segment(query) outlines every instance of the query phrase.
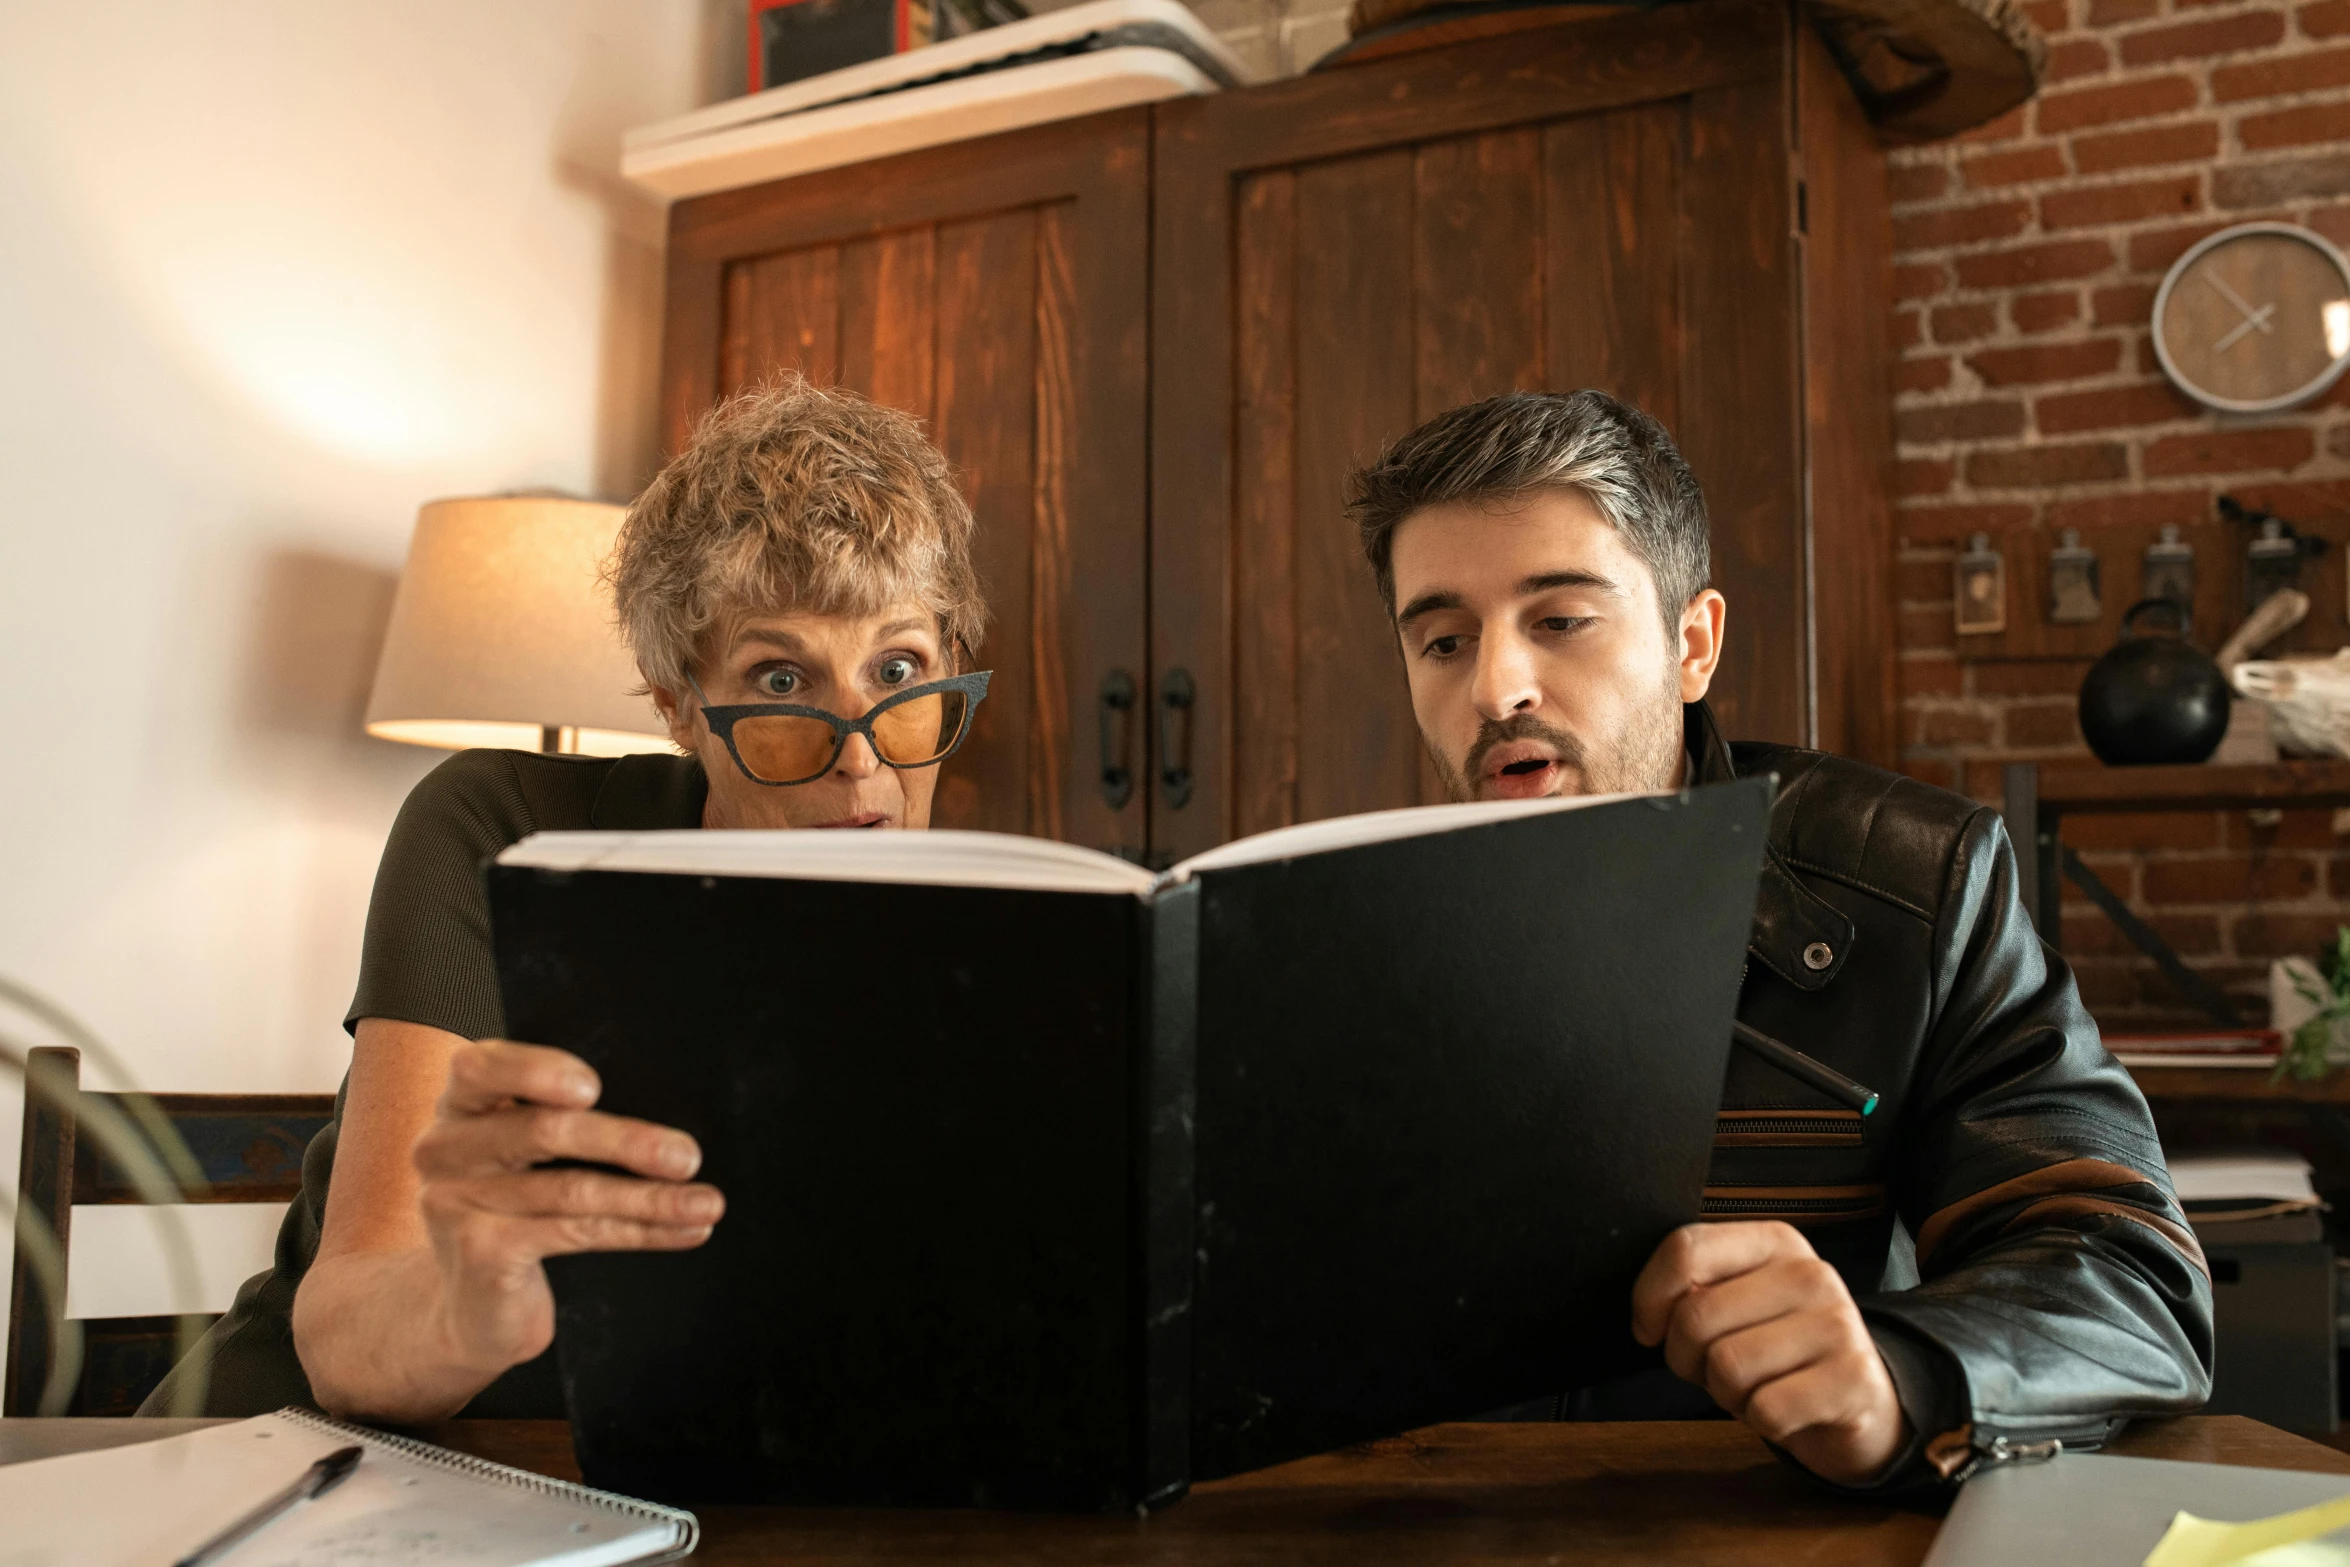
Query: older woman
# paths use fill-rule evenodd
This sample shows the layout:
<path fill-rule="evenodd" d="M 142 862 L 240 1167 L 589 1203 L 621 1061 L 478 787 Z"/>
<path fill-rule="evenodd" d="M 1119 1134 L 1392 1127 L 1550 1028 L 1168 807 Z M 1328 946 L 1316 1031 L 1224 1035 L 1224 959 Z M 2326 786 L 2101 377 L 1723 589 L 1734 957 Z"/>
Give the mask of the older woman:
<path fill-rule="evenodd" d="M 209 1374 L 208 1410 L 226 1415 L 307 1402 L 341 1415 L 405 1424 L 467 1413 L 560 1416 L 563 1406 L 552 1368 L 553 1309 L 542 1259 L 576 1251 L 689 1249 L 705 1240 L 724 1209 L 720 1192 L 693 1180 L 700 1152 L 684 1133 L 596 1111 L 599 1084 L 584 1063 L 561 1051 L 505 1041 L 480 866 L 532 831 L 593 828 L 924 828 L 940 761 L 968 726 L 933 726 L 924 737 L 812 718 L 809 709 L 853 721 L 914 687 L 955 675 L 985 616 L 970 550 L 973 518 L 915 421 L 852 395 L 793 381 L 718 408 L 629 511 L 611 575 L 619 621 L 681 755 L 594 759 L 484 750 L 457 754 L 416 786 L 395 823 L 375 883 L 350 1026 L 356 1043 L 336 1122 L 313 1146 L 270 1273 L 255 1279 L 175 1378 Z M 796 705 L 800 745 L 744 744 L 763 715 L 725 712 L 753 704 Z M 541 1167 L 560 1158 L 631 1172 Z"/>

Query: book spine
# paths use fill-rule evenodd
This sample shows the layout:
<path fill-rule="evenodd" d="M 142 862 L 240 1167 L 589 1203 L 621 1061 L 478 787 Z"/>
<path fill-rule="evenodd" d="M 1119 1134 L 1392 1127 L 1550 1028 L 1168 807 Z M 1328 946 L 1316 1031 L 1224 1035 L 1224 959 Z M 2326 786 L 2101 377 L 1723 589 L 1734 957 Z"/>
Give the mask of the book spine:
<path fill-rule="evenodd" d="M 1194 1241 L 1194 1116 L 1196 1104 L 1196 1013 L 1200 899 L 1196 881 L 1165 887 L 1144 905 L 1136 1121 L 1140 1334 L 1136 1499 L 1145 1508 L 1178 1499 L 1188 1489 Z"/>

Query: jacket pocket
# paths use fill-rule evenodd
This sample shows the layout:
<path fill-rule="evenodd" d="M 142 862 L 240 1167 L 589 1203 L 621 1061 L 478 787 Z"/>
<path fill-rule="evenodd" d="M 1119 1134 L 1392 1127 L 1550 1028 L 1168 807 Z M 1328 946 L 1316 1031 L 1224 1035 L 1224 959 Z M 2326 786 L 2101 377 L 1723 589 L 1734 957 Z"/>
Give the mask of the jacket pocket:
<path fill-rule="evenodd" d="M 1863 1140 L 1861 1115 L 1850 1109 L 1764 1108 L 1760 1109 L 1725 1109 L 1718 1112 L 1713 1147 L 1859 1147 Z"/>

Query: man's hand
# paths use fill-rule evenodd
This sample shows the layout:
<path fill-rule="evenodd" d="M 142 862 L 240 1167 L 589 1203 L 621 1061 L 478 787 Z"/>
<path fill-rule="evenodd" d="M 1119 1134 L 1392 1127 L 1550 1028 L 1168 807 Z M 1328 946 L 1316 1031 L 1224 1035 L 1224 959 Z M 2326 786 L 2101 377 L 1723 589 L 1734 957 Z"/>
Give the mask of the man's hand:
<path fill-rule="evenodd" d="M 1633 1333 L 1644 1346 L 1661 1344 L 1673 1372 L 1705 1389 L 1724 1409 L 1826 1480 L 1858 1485 L 1876 1478 L 1907 1443 L 1909 1432 L 1891 1378 L 1842 1279 L 1795 1228 L 1779 1221 L 1690 1224 L 1666 1238 L 1634 1284 Z"/>
<path fill-rule="evenodd" d="M 553 1303 L 541 1261 L 547 1256 L 592 1251 L 689 1249 L 706 1241 L 725 1204 L 716 1187 L 686 1183 L 700 1165 L 700 1150 L 686 1133 L 592 1110 L 601 1085 L 587 1064 L 561 1050 L 492 1040 L 456 1050 L 434 1120 L 414 1146 L 413 1161 L 423 1183 L 417 1198 L 441 1277 L 441 1336 L 456 1364 L 497 1372 L 539 1354 L 553 1338 Z M 633 1175 L 574 1168 L 535 1168 L 557 1158 L 617 1166 Z"/>

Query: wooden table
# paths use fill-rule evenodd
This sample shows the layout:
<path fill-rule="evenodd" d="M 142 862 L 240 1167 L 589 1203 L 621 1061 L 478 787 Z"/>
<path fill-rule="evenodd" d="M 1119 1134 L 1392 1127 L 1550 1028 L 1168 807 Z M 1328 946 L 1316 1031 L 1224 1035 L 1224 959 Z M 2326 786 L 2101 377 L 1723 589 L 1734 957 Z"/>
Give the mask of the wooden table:
<path fill-rule="evenodd" d="M 1600 1424 L 1452 1424 L 1199 1487 L 1189 1498 L 1148 1519 L 955 1512 L 705 1507 L 699 1563 L 1019 1562 L 1023 1564 L 1404 1562 L 1809 1564 L 1813 1567 L 1910 1567 L 1921 1560 L 1939 1524 L 1935 1507 L 1848 1501 L 1825 1493 L 1782 1464 L 1740 1426 L 1724 1422 Z M 2350 1456 L 2241 1417 L 2194 1417 L 2137 1426 L 2114 1449 L 2127 1454 L 2350 1474 Z M 567 1428 L 558 1422 L 452 1422 L 423 1433 L 445 1445 L 535 1471 L 576 1479 Z M 154 1420 L 0 1420 L 0 1464 L 177 1433 L 212 1422 Z"/>

